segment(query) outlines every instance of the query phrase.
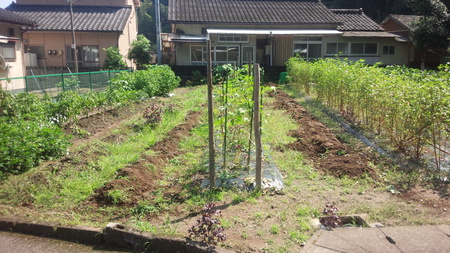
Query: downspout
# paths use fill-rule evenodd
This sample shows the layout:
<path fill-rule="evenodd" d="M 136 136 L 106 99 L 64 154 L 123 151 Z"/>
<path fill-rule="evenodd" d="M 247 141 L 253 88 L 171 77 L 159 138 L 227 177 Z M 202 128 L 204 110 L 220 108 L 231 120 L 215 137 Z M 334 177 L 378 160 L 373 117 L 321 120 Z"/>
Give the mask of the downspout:
<path fill-rule="evenodd" d="M 270 33 L 269 38 L 270 52 L 270 56 L 269 54 L 270 60 L 270 61 L 269 65 L 272 66 L 273 64 L 273 44 L 272 40 L 273 36 L 271 31 Z"/>
<path fill-rule="evenodd" d="M 25 53 L 24 41 L 24 37 L 25 31 L 21 28 L 20 27 L 21 35 L 21 48 L 22 68 L 22 75 L 25 76 L 27 75 L 26 68 L 26 64 L 25 57 L 24 53 Z M 28 56 L 30 59 L 30 55 L 28 54 Z M 30 64 L 31 62 L 31 61 L 29 58 Z M 29 53 L 29 51 L 27 51 L 28 53 Z M 9 69 L 8 70 L 9 72 Z"/>
<path fill-rule="evenodd" d="M 133 9 L 132 15 L 128 21 L 127 24 L 128 45 L 130 46 L 132 42 L 130 27 L 132 18 L 135 18 L 136 14 L 136 8 L 133 4 L 132 11 Z M 125 59 L 128 60 L 128 54 L 129 46 L 126 50 L 125 54 Z M 132 68 L 134 69 L 133 61 L 131 60 L 129 60 Z M 118 34 L 119 38 L 120 38 L 119 32 Z M 117 40 L 119 44 L 119 39 L 117 39 Z M 136 21 L 136 26 L 138 25 Z M 137 31 L 137 26 L 136 29 Z"/>

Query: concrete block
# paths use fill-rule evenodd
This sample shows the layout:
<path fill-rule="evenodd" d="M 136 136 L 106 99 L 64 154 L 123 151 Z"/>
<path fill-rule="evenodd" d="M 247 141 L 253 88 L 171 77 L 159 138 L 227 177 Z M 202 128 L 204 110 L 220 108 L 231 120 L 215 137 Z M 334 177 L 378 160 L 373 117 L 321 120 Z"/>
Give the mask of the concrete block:
<path fill-rule="evenodd" d="M 51 237 L 56 237 L 56 225 L 54 224 L 40 224 L 36 223 L 24 222 L 18 221 L 15 225 L 11 231 L 16 232 L 28 234 L 40 236 Z"/>
<path fill-rule="evenodd" d="M 9 220 L 5 219 L 4 220 L 0 220 L 0 230 L 5 231 L 12 231 L 13 229 L 16 224 L 17 223 L 13 220 Z"/>
<path fill-rule="evenodd" d="M 122 248 L 126 248 L 139 250 L 143 250 L 145 245 L 147 244 L 149 238 L 146 237 L 140 234 L 139 232 L 119 224 L 109 224 L 103 231 L 103 235 L 104 243 L 109 246 L 117 247 Z"/>
<path fill-rule="evenodd" d="M 450 239 L 448 235 L 444 233 L 439 229 L 435 226 L 429 225 L 430 226 L 408 227 L 387 227 L 381 228 L 386 234 L 394 240 L 396 244 L 402 252 L 408 252 L 412 253 L 417 252 L 450 252 Z"/>
<path fill-rule="evenodd" d="M 85 227 L 79 227 L 75 226 L 71 227 L 67 226 L 61 226 L 56 229 L 56 237 L 59 239 L 71 241 L 88 244 L 95 245 L 101 245 L 103 242 L 103 235 L 100 229 Z"/>

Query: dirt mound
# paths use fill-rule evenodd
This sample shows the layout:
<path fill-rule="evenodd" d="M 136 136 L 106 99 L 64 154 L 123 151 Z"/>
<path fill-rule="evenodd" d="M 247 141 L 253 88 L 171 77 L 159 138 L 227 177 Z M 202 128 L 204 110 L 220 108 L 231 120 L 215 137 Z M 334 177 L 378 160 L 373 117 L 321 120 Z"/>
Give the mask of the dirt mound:
<path fill-rule="evenodd" d="M 179 154 L 178 144 L 183 137 L 187 136 L 190 132 L 199 122 L 201 112 L 189 112 L 186 117 L 185 122 L 172 129 L 162 141 L 156 143 L 151 149 L 156 152 L 156 155 L 142 157 L 141 159 L 125 168 L 118 171 L 116 179 L 95 190 L 94 195 L 88 200 L 92 205 L 99 206 L 112 205 L 133 206 L 144 200 L 151 200 L 155 198 L 159 187 L 157 181 L 163 178 L 163 173 L 161 169 L 172 159 Z M 164 190 L 164 195 L 165 199 L 176 199 L 180 190 L 177 185 L 169 185 Z M 114 192 L 121 192 L 122 197 L 114 197 Z"/>
<path fill-rule="evenodd" d="M 303 107 L 283 91 L 278 90 L 269 94 L 277 99 L 272 106 L 276 109 L 281 110 L 285 110 L 298 124 L 300 127 L 289 134 L 297 140 L 284 146 L 284 148 L 295 150 L 307 155 L 309 159 L 313 161 L 316 168 L 330 173 L 335 176 L 340 177 L 345 175 L 351 177 L 359 177 L 366 173 L 373 174 L 373 170 L 369 166 L 363 154 L 356 153 L 339 141 L 331 130 L 306 111 Z M 278 149 L 282 150 L 283 146 Z"/>

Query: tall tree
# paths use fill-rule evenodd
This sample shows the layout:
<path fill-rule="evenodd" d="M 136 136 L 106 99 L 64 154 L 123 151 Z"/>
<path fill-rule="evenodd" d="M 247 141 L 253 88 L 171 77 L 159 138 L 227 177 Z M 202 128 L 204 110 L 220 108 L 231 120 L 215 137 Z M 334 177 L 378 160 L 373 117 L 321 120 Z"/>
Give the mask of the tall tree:
<path fill-rule="evenodd" d="M 156 40 L 156 30 L 154 18 L 154 8 L 153 3 L 148 0 L 143 0 L 141 4 L 141 7 L 137 10 L 138 22 L 138 28 L 139 34 L 142 34 L 154 44 L 155 44 Z"/>
<path fill-rule="evenodd" d="M 139 34 L 142 34 L 151 41 L 152 44 L 156 44 L 156 22 L 154 18 L 155 16 L 155 7 L 154 0 L 141 0 L 141 6 L 138 11 L 138 26 Z M 161 0 L 160 3 L 162 31 L 163 33 L 167 33 L 171 32 L 171 26 L 168 22 L 168 0 Z"/>
<path fill-rule="evenodd" d="M 450 45 L 450 15 L 446 6 L 440 0 L 408 0 L 408 4 L 412 7 L 416 15 L 421 16 L 419 20 L 413 24 L 414 30 L 412 34 L 412 39 L 415 46 L 421 53 L 421 68 L 424 69 L 425 60 L 425 56 L 427 52 L 431 51 L 443 56 L 445 55 Z"/>
<path fill-rule="evenodd" d="M 144 35 L 140 34 L 135 41 L 133 41 L 129 49 L 128 55 L 128 59 L 134 61 L 138 68 L 138 69 L 142 69 L 145 65 L 147 65 L 151 63 L 151 53 L 150 53 L 152 49 L 150 42 Z"/>

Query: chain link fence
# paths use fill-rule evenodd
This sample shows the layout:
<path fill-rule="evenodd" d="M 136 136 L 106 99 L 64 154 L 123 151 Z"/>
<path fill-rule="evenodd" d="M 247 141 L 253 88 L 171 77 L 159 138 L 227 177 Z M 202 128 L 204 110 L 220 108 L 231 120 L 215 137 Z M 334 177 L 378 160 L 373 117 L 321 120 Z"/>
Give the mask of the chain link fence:
<path fill-rule="evenodd" d="M 97 92 L 106 90 L 109 85 L 111 79 L 115 77 L 118 74 L 124 72 L 130 72 L 134 70 L 112 70 L 108 71 L 87 72 L 79 73 L 68 73 L 44 75 L 29 76 L 13 78 L 1 78 L 0 81 L 2 88 L 15 94 L 25 92 L 40 94 L 46 94 L 52 97 L 56 97 L 59 93 L 70 90 L 78 90 L 79 93 L 84 93 L 89 91 L 93 91 Z"/>

